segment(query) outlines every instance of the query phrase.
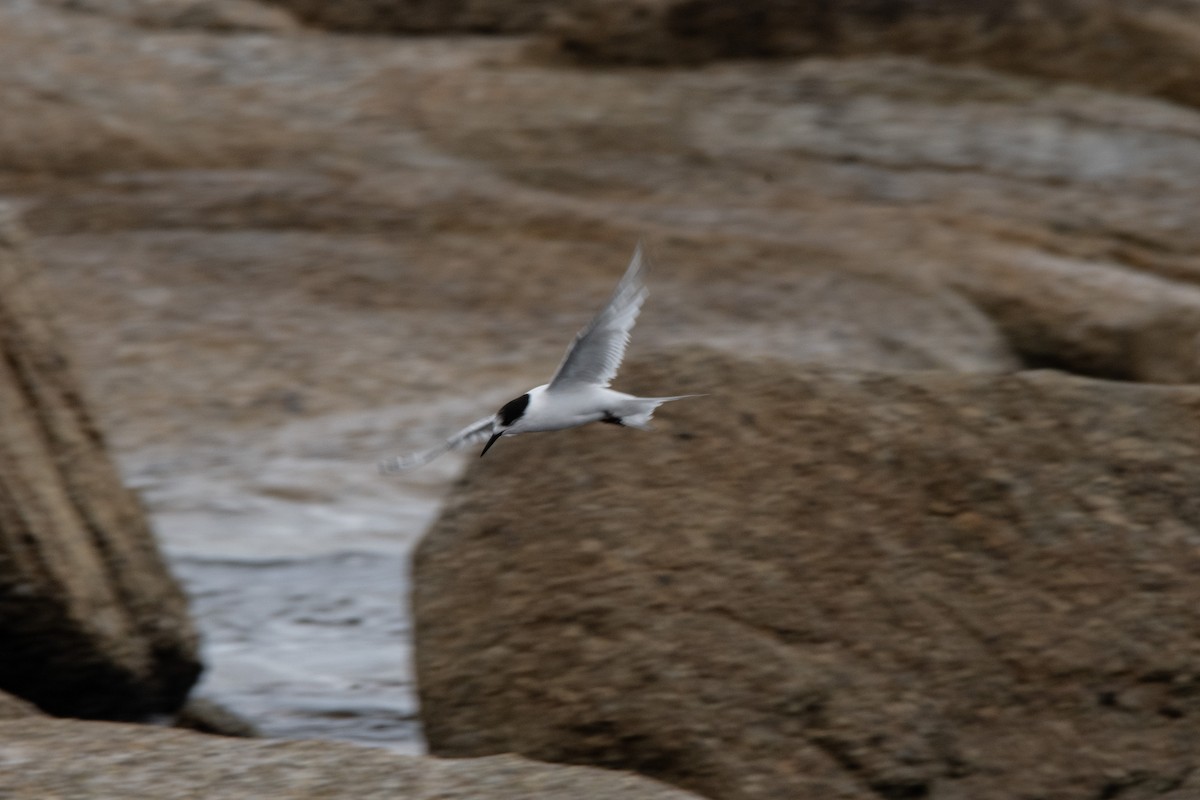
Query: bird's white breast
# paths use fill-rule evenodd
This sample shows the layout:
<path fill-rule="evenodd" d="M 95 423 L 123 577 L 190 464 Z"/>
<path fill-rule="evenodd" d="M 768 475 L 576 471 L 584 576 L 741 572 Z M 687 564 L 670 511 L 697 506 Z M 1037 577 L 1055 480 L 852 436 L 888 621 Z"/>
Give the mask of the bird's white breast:
<path fill-rule="evenodd" d="M 604 387 L 588 385 L 562 390 L 557 388 L 551 393 L 544 384 L 529 391 L 530 400 L 524 415 L 508 430 L 513 433 L 560 430 L 604 419 L 623 403 L 629 396 Z"/>

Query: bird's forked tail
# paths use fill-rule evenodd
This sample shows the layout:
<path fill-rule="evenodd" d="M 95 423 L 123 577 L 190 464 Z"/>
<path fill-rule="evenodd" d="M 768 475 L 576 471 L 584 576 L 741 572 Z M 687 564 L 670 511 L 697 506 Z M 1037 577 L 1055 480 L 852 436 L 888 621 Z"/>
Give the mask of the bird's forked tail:
<path fill-rule="evenodd" d="M 638 397 L 628 402 L 626 412 L 620 416 L 620 424 L 644 430 L 652 429 L 651 421 L 654 411 L 662 404 L 673 401 L 690 398 L 707 396 L 700 394 L 691 394 L 678 396 L 648 398 Z"/>

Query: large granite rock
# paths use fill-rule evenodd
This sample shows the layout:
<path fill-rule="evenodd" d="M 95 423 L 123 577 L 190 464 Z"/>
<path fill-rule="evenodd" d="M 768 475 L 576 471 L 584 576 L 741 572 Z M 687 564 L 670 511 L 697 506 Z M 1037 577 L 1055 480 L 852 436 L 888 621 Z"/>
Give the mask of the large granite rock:
<path fill-rule="evenodd" d="M 178 706 L 199 672 L 196 638 L 182 592 L 166 568 L 136 498 L 124 488 L 87 409 L 37 273 L 15 224 L 7 216 L 0 227 L 0 448 L 0 687 L 56 714 L 123 718 L 171 710 Z"/>
<path fill-rule="evenodd" d="M 43 800 L 54 797 L 69 797 L 73 800 L 112 800 L 117 797 L 162 800 L 195 797 L 217 800 L 250 798 L 304 800 L 350 797 L 362 800 L 697 800 L 696 796 L 635 776 L 582 768 L 538 764 L 512 755 L 467 761 L 449 761 L 393 755 L 382 750 L 329 742 L 238 741 L 194 733 L 119 724 L 40 719 L 0 722 L 0 795 L 9 800 Z"/>
<path fill-rule="evenodd" d="M 418 680 L 430 751 L 446 757 L 516 752 L 544 760 L 634 769 L 715 798 L 1062 798 L 1196 796 L 1200 724 L 1200 455 L 1200 390 L 1102 382 L 1045 371 L 1002 376 L 891 375 L 815 370 L 682 350 L 632 364 L 618 386 L 643 394 L 711 393 L 661 409 L 655 434 L 601 426 L 503 441 L 470 469 L 416 554 L 414 600 Z"/>
<path fill-rule="evenodd" d="M 550 21 L 561 48 L 589 60 L 662 64 L 695 63 L 720 58 L 832 55 L 845 56 L 885 53 L 913 55 L 944 63 L 975 63 L 1019 73 L 1099 85 L 1116 90 L 1159 95 L 1195 105 L 1200 101 L 1200 15 L 1200 4 L 1192 0 L 974 0 L 857 0 L 831 3 L 820 0 L 753 0 L 736 4 L 710 0 L 577 0 Z"/>

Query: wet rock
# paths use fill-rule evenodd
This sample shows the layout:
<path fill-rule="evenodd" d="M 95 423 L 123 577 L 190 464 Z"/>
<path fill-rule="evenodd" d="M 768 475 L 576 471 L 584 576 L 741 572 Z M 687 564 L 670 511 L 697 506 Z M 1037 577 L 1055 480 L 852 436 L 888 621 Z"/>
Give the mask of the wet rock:
<path fill-rule="evenodd" d="M 1096 381 L 1043 371 L 1001 376 L 803 370 L 780 363 L 742 361 L 701 351 L 665 351 L 629 366 L 621 386 L 641 394 L 711 393 L 661 409 L 651 434 L 604 426 L 505 440 L 471 467 L 415 556 L 414 593 L 418 679 L 426 735 L 433 754 L 458 757 L 510 751 L 545 760 L 633 769 L 711 797 L 1054 797 L 1066 800 L 1111 796 L 1122 786 L 1164 792 L 1194 783 L 1200 727 L 1200 583 L 1200 506 L 1194 488 L 1200 478 L 1200 390 Z"/>
<path fill-rule="evenodd" d="M 1200 40 L 1199 4 L 1191 0 L 1046 0 L 963 2 L 952 0 L 863 0 L 835 3 L 812 0 L 761 0 L 733 5 L 716 0 L 585 0 L 570 4 L 552 22 L 560 48 L 590 61 L 660 64 L 700 63 L 711 59 L 825 55 L 843 57 L 885 53 L 912 55 L 943 63 L 971 63 L 1023 74 L 1087 83 L 1126 92 L 1158 95 L 1194 105 L 1200 102 L 1200 57 L 1195 44 Z"/>
<path fill-rule="evenodd" d="M 183 594 L 163 562 L 137 499 L 124 487 L 89 412 L 33 261 L 28 257 L 22 235 L 9 217 L 0 229 L 0 415 L 5 423 L 0 428 L 0 687 L 59 715 L 125 718 L 176 709 L 199 672 L 197 642 Z"/>
<path fill-rule="evenodd" d="M 38 719 L 0 722 L 0 794 L 11 800 L 36 800 L 64 796 L 84 800 L 108 800 L 117 796 L 169 800 L 182 797 L 229 798 L 257 797 L 302 800 L 348 796 L 365 800 L 571 800 L 584 797 L 599 800 L 686 800 L 696 796 L 635 776 L 576 767 L 539 764 L 512 755 L 459 762 L 400 756 L 377 749 L 323 742 L 242 741 L 166 729 L 105 723 Z"/>

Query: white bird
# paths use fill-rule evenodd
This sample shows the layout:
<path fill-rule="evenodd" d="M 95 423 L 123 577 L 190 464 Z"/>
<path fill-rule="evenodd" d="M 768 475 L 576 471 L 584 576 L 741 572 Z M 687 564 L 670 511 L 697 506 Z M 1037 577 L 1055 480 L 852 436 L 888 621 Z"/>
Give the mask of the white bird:
<path fill-rule="evenodd" d="M 643 283 L 648 267 L 639 243 L 625 274 L 607 304 L 575 337 L 550 382 L 536 387 L 507 403 L 495 414 L 478 420 L 452 436 L 442 445 L 428 450 L 383 461 L 379 467 L 385 473 L 405 471 L 421 466 L 449 451 L 486 439 L 481 458 L 500 437 L 523 433 L 561 430 L 599 421 L 647 430 L 653 413 L 662 403 L 697 396 L 637 397 L 608 388 L 622 362 L 633 327 L 648 292 Z"/>

